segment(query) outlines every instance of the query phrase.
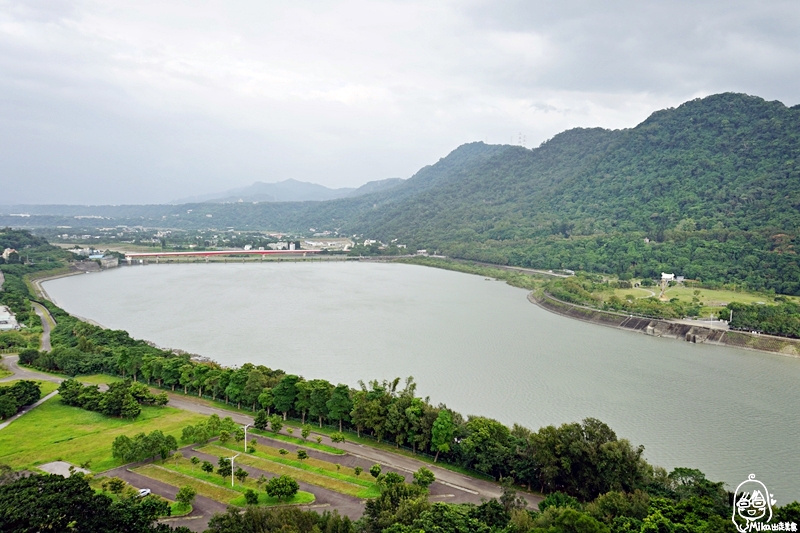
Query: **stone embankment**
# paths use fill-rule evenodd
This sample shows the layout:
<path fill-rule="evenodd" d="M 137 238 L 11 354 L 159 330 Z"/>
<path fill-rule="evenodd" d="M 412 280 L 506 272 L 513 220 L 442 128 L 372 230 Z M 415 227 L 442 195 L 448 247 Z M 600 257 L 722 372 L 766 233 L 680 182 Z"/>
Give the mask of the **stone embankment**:
<path fill-rule="evenodd" d="M 703 343 L 743 348 L 776 353 L 792 356 L 800 356 L 800 341 L 767 335 L 727 330 L 666 320 L 639 317 L 613 312 L 600 310 L 561 301 L 545 293 L 537 294 L 531 293 L 528 298 L 533 303 L 545 309 L 563 316 L 597 324 L 633 331 L 653 336 L 677 339 L 695 343 Z"/>

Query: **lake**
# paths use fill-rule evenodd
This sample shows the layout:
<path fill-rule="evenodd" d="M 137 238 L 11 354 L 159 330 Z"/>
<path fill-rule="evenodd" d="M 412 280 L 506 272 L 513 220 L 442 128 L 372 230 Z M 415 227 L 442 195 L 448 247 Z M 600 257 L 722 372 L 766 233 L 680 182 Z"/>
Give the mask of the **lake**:
<path fill-rule="evenodd" d="M 796 444 L 800 435 L 800 359 L 750 351 L 657 338 L 576 321 L 543 310 L 527 301 L 527 292 L 483 277 L 412 265 L 349 262 L 325 263 L 268 262 L 236 264 L 205 263 L 135 266 L 47 281 L 43 286 L 54 301 L 69 312 L 160 345 L 203 355 L 230 366 L 251 362 L 312 378 L 356 386 L 359 380 L 414 376 L 420 394 L 465 414 L 478 414 L 533 428 L 596 417 L 610 425 L 620 437 L 645 446 L 645 458 L 668 469 L 683 465 L 703 470 L 710 479 L 727 481 L 730 490 L 752 473 L 768 487 L 780 505 L 800 498 L 800 465 Z"/>

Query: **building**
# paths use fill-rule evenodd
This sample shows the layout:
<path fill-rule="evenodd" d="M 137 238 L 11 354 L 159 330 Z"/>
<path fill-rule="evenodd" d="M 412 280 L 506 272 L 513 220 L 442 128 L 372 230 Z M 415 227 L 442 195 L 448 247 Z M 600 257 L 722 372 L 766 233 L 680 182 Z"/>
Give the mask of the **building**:
<path fill-rule="evenodd" d="M 7 306 L 0 306 L 0 331 L 15 330 L 20 328 L 16 320 L 15 315 L 11 312 Z"/>
<path fill-rule="evenodd" d="M 2 254 L 2 258 L 7 261 L 12 253 L 17 253 L 16 249 L 10 248 L 5 248 Z"/>
<path fill-rule="evenodd" d="M 101 268 L 105 268 L 104 269 L 117 267 L 119 263 L 118 257 L 114 256 L 104 256 L 100 258 L 100 262 Z"/>

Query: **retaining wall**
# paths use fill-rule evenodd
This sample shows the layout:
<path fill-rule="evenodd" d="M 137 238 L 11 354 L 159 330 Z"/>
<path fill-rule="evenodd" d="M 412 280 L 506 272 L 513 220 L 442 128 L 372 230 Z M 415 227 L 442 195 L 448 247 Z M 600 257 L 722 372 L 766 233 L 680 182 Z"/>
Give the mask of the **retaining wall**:
<path fill-rule="evenodd" d="M 800 357 L 800 341 L 773 336 L 734 331 L 729 331 L 702 326 L 634 316 L 594 309 L 561 301 L 546 294 L 537 295 L 530 293 L 528 297 L 531 302 L 547 310 L 565 316 L 601 325 L 634 331 L 652 336 L 679 339 L 687 342 L 725 345 Z"/>

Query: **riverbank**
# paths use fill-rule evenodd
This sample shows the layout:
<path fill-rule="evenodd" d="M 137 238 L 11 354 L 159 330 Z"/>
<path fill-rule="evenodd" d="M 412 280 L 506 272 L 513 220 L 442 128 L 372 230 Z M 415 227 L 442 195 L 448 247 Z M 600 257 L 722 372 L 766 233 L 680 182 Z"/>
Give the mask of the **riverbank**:
<path fill-rule="evenodd" d="M 590 308 L 561 301 L 541 291 L 529 293 L 528 300 L 548 311 L 570 318 L 614 328 L 637 332 L 652 336 L 683 340 L 687 342 L 726 346 L 779 354 L 794 357 L 800 357 L 800 341 L 761 334 L 754 334 L 711 327 L 635 316 Z"/>

